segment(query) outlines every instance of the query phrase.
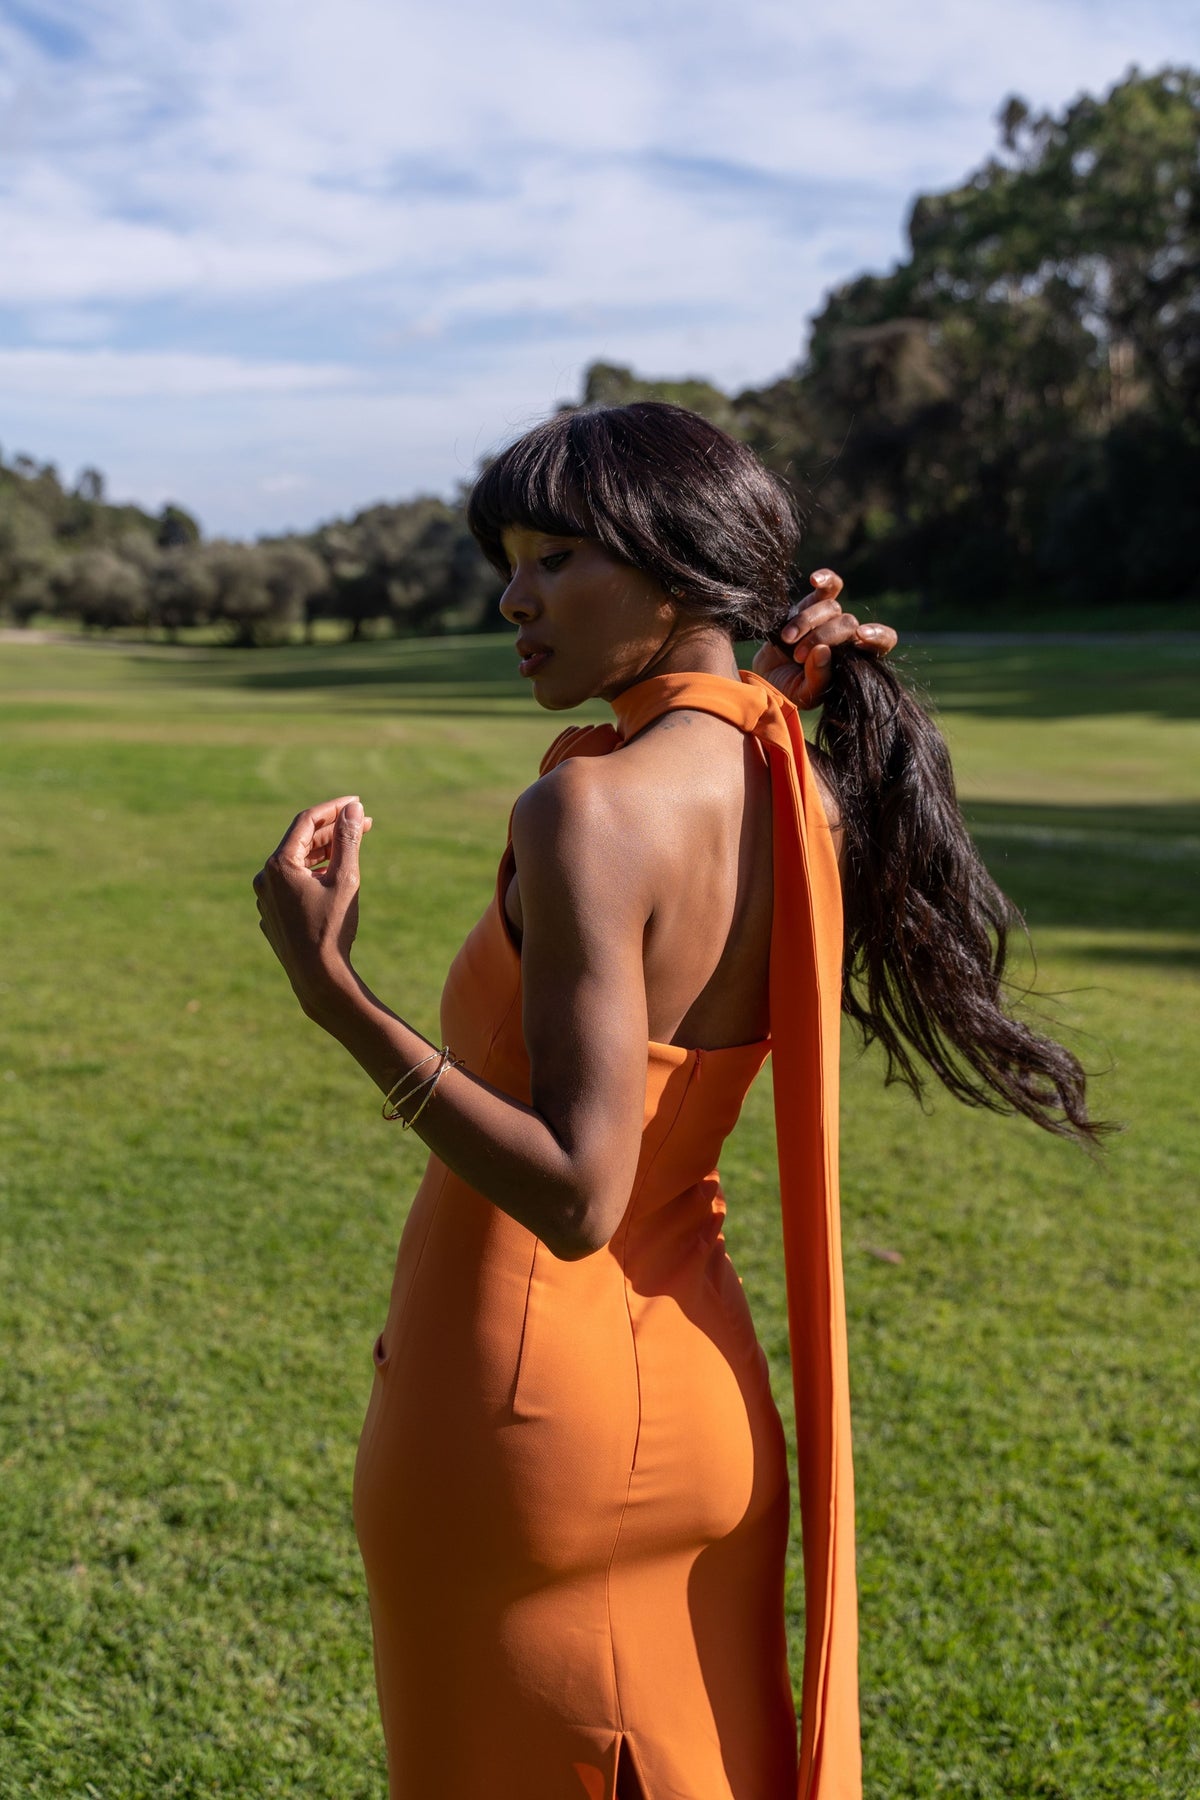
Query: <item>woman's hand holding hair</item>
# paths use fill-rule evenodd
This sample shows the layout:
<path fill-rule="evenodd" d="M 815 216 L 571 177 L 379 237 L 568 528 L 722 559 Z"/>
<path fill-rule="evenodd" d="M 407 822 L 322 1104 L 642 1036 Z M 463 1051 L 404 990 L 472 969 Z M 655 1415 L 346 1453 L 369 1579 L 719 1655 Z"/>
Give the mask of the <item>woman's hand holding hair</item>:
<path fill-rule="evenodd" d="M 349 958 L 358 924 L 359 848 L 363 834 L 372 827 L 357 796 L 342 796 L 298 813 L 278 846 L 253 880 L 262 930 L 288 976 L 302 1008 L 311 1017 L 318 1017 L 323 1000 L 355 980 Z"/>
<path fill-rule="evenodd" d="M 843 586 L 840 576 L 829 570 L 818 570 L 811 577 L 813 592 L 791 614 L 779 633 L 780 643 L 769 641 L 759 649 L 752 663 L 753 671 L 768 680 L 802 711 L 819 706 L 830 683 L 834 648 L 849 644 L 884 657 L 897 643 L 897 632 L 884 624 L 861 624 L 855 616 L 843 611 L 839 599 Z"/>

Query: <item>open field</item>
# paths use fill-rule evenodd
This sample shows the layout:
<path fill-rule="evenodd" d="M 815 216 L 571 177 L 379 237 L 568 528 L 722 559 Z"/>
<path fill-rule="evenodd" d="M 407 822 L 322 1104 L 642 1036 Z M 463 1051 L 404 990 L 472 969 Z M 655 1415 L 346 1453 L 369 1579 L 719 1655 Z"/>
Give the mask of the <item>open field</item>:
<path fill-rule="evenodd" d="M 350 1522 L 350 1473 L 394 1251 L 421 1146 L 382 1125 L 366 1078 L 302 1019 L 257 929 L 249 878 L 301 803 L 358 790 L 377 821 L 367 845 L 359 962 L 366 980 L 423 1029 L 434 1030 L 441 972 L 488 896 L 509 804 L 560 723 L 536 712 L 498 638 L 253 652 L 0 644 L 0 784 L 7 827 L 0 1051 L 0 1800 L 158 1800 L 162 1796 L 382 1798 L 365 1594 Z M 877 1062 L 847 1044 L 843 1128 L 844 1215 L 856 1432 L 865 1754 L 870 1799 L 1182 1800 L 1200 1793 L 1200 1219 L 1200 640 L 1158 647 L 922 648 L 911 662 L 940 704 L 970 814 L 989 862 L 1028 915 L 1037 947 L 1041 1007 L 1095 1071 L 1097 1109 L 1128 1124 L 1100 1164 L 1027 1126 L 882 1089 Z M 786 1325 L 773 1188 L 769 1082 L 755 1090 L 725 1162 L 731 1240 L 787 1407 Z"/>

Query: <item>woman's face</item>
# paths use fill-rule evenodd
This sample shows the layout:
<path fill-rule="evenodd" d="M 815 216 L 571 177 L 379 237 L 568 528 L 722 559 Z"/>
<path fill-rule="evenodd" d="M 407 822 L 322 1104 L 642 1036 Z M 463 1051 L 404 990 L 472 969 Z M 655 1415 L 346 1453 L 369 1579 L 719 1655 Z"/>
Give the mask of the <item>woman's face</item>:
<path fill-rule="evenodd" d="M 655 671 L 672 638 L 679 616 L 678 609 L 655 579 L 617 560 L 594 539 L 551 535 L 523 527 L 510 527 L 502 537 L 511 577 L 499 605 L 504 618 L 516 626 L 521 675 L 531 681 L 538 704 L 549 710 L 569 709 L 592 697 L 610 699 Z"/>

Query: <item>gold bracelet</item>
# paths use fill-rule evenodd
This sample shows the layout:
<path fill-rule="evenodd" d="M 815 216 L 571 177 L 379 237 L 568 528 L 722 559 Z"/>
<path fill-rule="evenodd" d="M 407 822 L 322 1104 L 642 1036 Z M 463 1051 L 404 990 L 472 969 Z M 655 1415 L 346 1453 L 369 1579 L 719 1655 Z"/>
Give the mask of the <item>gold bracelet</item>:
<path fill-rule="evenodd" d="M 414 1079 L 427 1064 L 438 1059 L 439 1051 L 432 1050 L 394 1083 L 386 1095 L 382 1105 L 382 1117 L 389 1122 L 401 1118 L 400 1107 L 403 1102 L 413 1097 L 429 1078 Z"/>
<path fill-rule="evenodd" d="M 403 1130 L 411 1129 L 427 1104 L 438 1082 L 449 1066 L 461 1066 L 462 1059 L 456 1057 L 447 1045 L 440 1051 L 432 1051 L 396 1082 L 383 1100 L 382 1115 L 387 1122 L 399 1121 Z M 402 1106 L 416 1097 L 420 1095 L 419 1104 L 411 1119 L 405 1118 L 401 1110 Z M 420 1077 L 420 1071 L 430 1062 L 436 1060 L 439 1064 L 430 1076 Z"/>
<path fill-rule="evenodd" d="M 443 1049 L 441 1062 L 427 1084 L 426 1089 L 416 1111 L 410 1119 L 401 1119 L 402 1130 L 412 1129 L 417 1123 L 423 1111 L 431 1098 L 438 1083 L 448 1067 L 459 1065 L 460 1059 L 454 1057 L 448 1046 Z"/>

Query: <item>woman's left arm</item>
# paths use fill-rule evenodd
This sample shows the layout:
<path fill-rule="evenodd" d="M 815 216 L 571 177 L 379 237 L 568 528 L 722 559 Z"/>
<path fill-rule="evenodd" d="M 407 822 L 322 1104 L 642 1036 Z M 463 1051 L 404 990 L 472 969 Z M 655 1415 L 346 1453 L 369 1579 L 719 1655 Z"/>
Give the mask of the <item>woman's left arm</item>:
<path fill-rule="evenodd" d="M 898 642 L 896 631 L 883 623 L 863 623 L 842 608 L 840 598 L 844 583 L 833 570 L 818 570 L 810 577 L 813 592 L 793 609 L 782 629 L 756 653 L 752 666 L 755 672 L 767 679 L 802 711 L 820 706 L 830 680 L 834 649 L 848 645 L 885 657 Z"/>

